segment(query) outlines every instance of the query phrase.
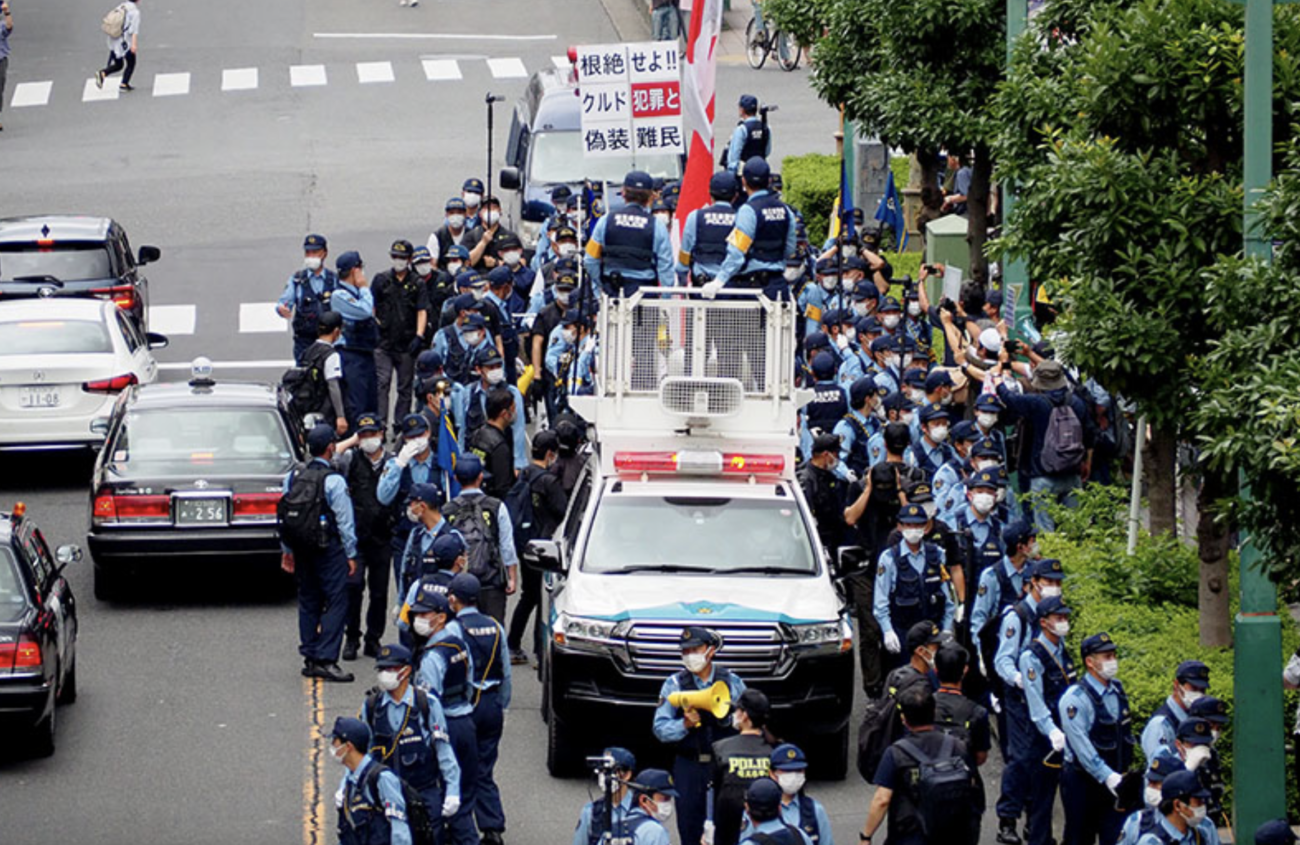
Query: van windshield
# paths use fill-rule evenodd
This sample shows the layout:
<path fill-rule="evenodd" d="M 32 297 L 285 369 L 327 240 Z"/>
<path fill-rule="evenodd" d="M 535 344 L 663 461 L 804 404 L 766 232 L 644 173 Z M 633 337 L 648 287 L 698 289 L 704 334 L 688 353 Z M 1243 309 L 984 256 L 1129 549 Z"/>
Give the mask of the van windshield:
<path fill-rule="evenodd" d="M 751 575 L 813 575 L 818 568 L 805 523 L 792 501 L 712 498 L 605 496 L 594 517 L 582 565 L 583 571 L 599 573 L 664 572 Z"/>
<path fill-rule="evenodd" d="M 538 133 L 533 137 L 529 173 L 529 183 L 572 183 L 590 179 L 620 184 L 628 172 L 634 169 L 645 171 L 653 178 L 673 179 L 680 177 L 680 160 L 676 154 L 638 155 L 634 162 L 631 155 L 590 158 L 584 158 L 579 132 L 570 130 L 552 130 Z"/>

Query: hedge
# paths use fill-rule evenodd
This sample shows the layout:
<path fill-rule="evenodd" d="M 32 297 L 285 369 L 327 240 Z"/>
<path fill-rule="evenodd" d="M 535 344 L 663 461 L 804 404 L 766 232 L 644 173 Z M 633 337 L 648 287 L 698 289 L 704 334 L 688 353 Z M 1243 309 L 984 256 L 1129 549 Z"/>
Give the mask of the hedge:
<path fill-rule="evenodd" d="M 825 242 L 829 228 L 829 221 L 839 192 L 840 180 L 840 159 L 836 156 L 820 154 L 810 154 L 801 156 L 784 158 L 781 167 L 783 199 L 803 214 L 810 242 L 816 249 Z"/>

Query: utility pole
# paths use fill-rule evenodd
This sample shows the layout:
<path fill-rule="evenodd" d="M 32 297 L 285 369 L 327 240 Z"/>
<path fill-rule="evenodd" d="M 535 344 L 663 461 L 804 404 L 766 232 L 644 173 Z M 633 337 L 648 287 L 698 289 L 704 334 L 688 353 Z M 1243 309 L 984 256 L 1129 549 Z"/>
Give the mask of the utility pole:
<path fill-rule="evenodd" d="M 1013 337 L 1024 339 L 1020 327 L 1032 317 L 1032 301 L 1027 260 L 1022 257 L 1010 258 L 1005 255 L 1001 266 L 1004 296 L 1010 296 L 1014 290 L 1016 300 L 1014 324 L 1008 327 Z M 1006 0 L 1007 31 L 1006 36 L 1006 67 L 1010 70 L 1014 45 L 1027 26 L 1028 20 L 1028 0 Z M 1016 194 L 1013 184 L 1003 184 L 1000 216 L 1004 227 L 1016 204 Z"/>

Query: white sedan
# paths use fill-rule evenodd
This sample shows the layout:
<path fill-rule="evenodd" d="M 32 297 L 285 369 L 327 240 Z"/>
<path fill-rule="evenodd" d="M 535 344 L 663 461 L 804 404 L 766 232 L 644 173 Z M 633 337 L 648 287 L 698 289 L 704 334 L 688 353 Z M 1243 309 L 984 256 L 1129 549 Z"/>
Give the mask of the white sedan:
<path fill-rule="evenodd" d="M 143 332 L 137 324 L 111 301 L 69 298 L 0 301 L 0 449 L 34 449 L 98 447 L 104 438 L 103 422 L 110 414 L 119 393 L 131 384 L 155 382 L 159 370 L 151 350 L 168 345 L 165 336 Z"/>

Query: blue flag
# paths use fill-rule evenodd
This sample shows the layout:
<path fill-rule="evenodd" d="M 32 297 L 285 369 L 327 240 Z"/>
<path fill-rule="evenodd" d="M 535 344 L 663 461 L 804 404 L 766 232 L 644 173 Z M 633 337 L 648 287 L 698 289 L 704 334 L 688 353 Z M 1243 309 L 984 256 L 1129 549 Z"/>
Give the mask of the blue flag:
<path fill-rule="evenodd" d="M 445 490 L 448 500 L 457 497 L 460 492 L 460 483 L 456 480 L 454 472 L 457 458 L 459 454 L 459 446 L 452 428 L 450 416 L 445 411 L 441 416 L 438 434 L 436 456 L 437 466 L 445 475 L 446 481 Z"/>
<path fill-rule="evenodd" d="M 853 195 L 849 182 L 845 159 L 841 157 L 840 164 L 841 174 L 839 195 L 835 202 L 829 229 L 829 238 L 834 239 L 840 236 L 841 219 L 847 224 L 844 235 L 846 241 L 856 239 L 856 229 L 853 217 Z"/>
<path fill-rule="evenodd" d="M 895 235 L 895 250 L 900 252 L 906 249 L 907 239 L 907 229 L 902 208 L 902 201 L 897 191 L 892 171 L 887 178 L 886 192 L 882 198 L 875 215 L 875 219 L 889 226 Z"/>

